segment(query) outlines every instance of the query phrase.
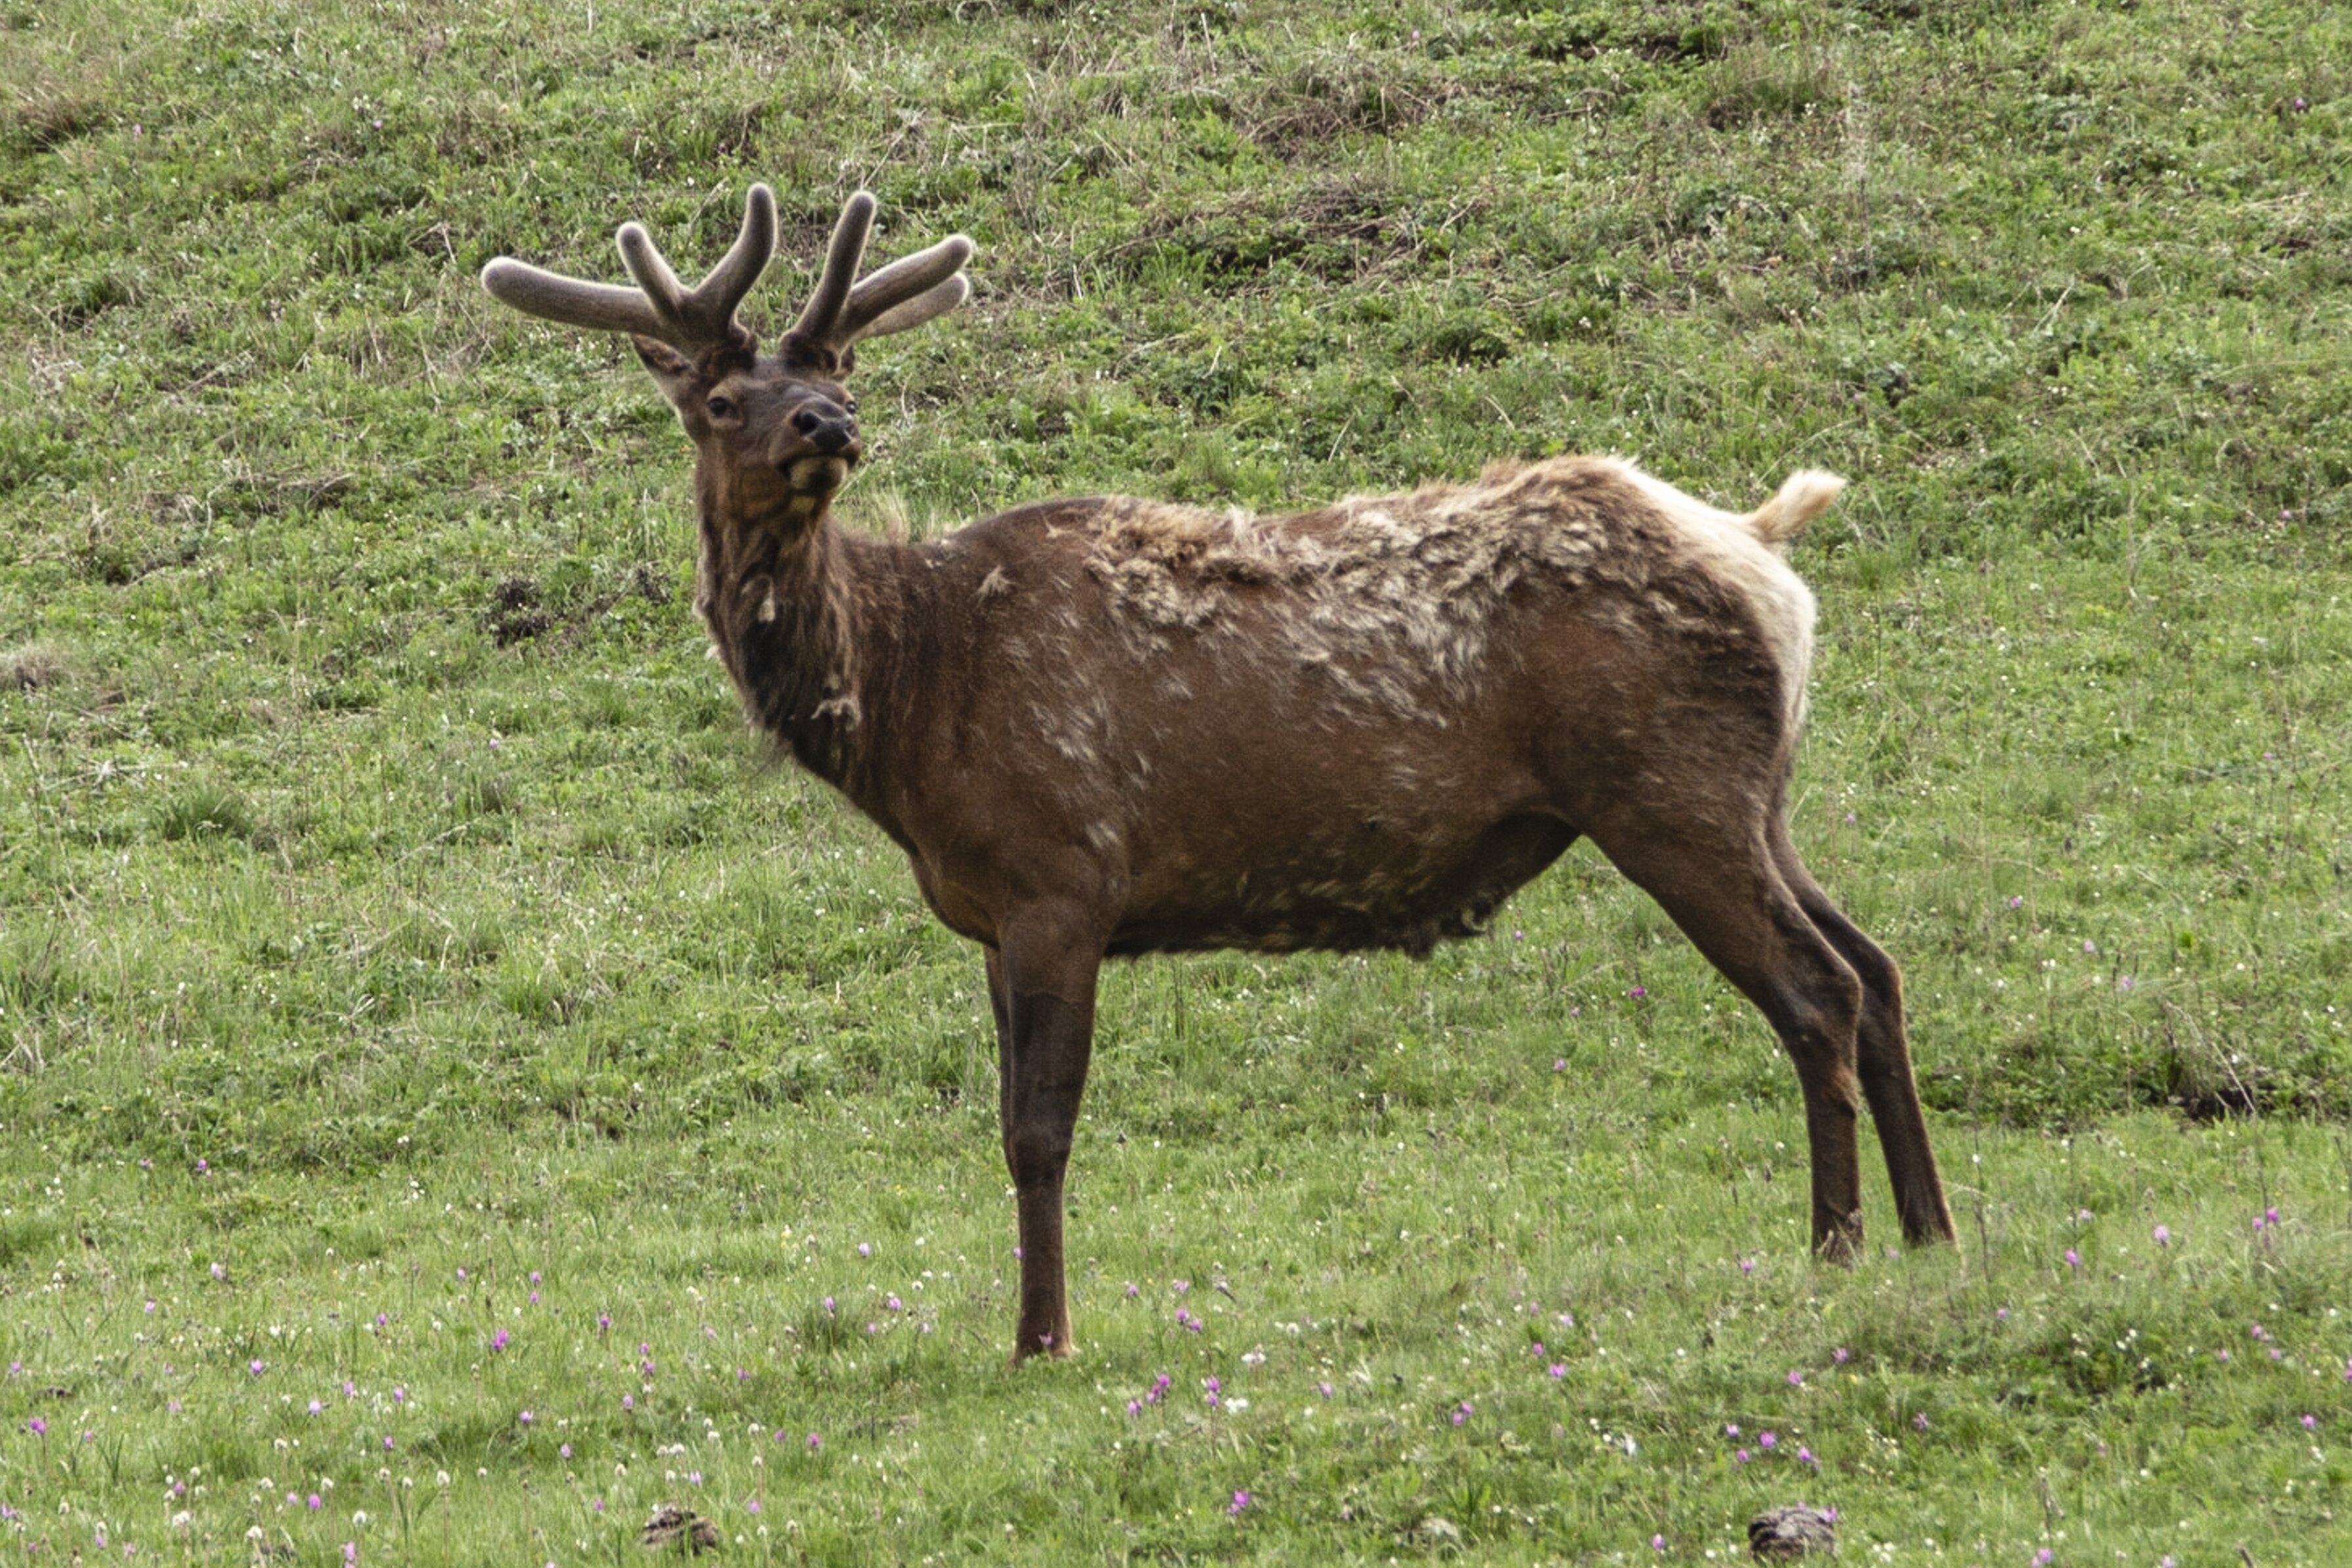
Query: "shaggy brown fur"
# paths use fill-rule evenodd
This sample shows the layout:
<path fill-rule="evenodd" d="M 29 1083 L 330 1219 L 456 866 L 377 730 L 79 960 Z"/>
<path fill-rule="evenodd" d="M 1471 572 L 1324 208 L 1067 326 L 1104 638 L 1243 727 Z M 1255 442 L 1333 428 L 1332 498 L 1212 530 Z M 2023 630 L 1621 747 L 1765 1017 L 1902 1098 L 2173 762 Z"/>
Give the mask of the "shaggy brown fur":
<path fill-rule="evenodd" d="M 1895 966 L 1821 893 L 1790 845 L 1782 817 L 1811 644 L 1812 599 L 1780 549 L 1835 497 L 1840 480 L 1801 472 L 1754 513 L 1722 513 L 1616 459 L 1569 458 L 1491 468 L 1480 479 L 1263 519 L 1117 498 L 1043 502 L 999 514 L 921 548 L 885 543 L 836 530 L 828 504 L 859 454 L 845 374 L 856 336 L 909 326 L 960 300 L 965 242 L 954 239 L 851 287 L 871 198 L 853 200 L 811 307 L 771 359 L 702 296 L 737 275 L 766 196 L 761 190 L 730 262 L 688 296 L 639 233 L 622 247 L 634 274 L 677 295 L 636 346 L 695 441 L 702 548 L 698 606 L 752 718 L 898 842 L 931 909 L 984 949 L 1000 1045 L 1004 1146 L 1017 1192 L 1024 1280 L 1015 1356 L 1072 1349 L 1063 1273 L 1062 1185 L 1089 1055 L 1097 972 L 1105 957 L 1175 949 L 1429 948 L 1470 932 L 1580 837 L 1590 837 L 1768 1016 L 1796 1064 L 1807 1105 L 1816 1247 L 1844 1259 L 1862 1237 L 1855 1116 L 1869 1100 L 1907 1237 L 1949 1240 L 1951 1225 L 1912 1079 Z M 485 280 L 518 308 L 590 326 L 637 319 L 610 293 L 498 262 Z"/>

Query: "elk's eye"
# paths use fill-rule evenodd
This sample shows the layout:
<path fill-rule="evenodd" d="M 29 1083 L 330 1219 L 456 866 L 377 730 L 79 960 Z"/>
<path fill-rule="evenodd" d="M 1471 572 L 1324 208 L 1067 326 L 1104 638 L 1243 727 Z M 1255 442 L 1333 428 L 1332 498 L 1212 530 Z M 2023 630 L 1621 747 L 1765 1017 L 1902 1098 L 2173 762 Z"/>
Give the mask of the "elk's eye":
<path fill-rule="evenodd" d="M 708 400 L 707 408 L 712 417 L 719 419 L 733 418 L 738 409 L 732 401 L 723 396 L 714 395 Z"/>

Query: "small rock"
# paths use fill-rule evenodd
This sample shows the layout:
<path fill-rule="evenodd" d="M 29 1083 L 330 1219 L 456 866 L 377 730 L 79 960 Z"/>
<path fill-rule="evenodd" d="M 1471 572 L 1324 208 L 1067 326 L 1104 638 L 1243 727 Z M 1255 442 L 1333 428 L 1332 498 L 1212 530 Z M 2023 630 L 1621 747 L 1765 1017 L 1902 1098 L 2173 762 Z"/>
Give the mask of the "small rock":
<path fill-rule="evenodd" d="M 656 1506 L 642 1531 L 642 1543 L 650 1550 L 673 1550 L 682 1543 L 688 1552 L 698 1552 L 719 1546 L 719 1531 L 709 1521 L 677 1505 L 665 1502 Z"/>
<path fill-rule="evenodd" d="M 1751 1552 L 1758 1560 L 1767 1562 L 1790 1562 L 1811 1552 L 1835 1553 L 1835 1513 L 1799 1503 L 1769 1510 L 1749 1521 L 1748 1531 Z"/>

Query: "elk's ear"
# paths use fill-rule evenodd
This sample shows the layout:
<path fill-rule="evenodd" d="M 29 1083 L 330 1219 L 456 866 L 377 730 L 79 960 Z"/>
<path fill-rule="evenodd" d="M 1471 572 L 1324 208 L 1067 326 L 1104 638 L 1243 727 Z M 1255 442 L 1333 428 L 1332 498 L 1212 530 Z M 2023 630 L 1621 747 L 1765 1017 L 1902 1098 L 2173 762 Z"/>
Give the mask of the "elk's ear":
<path fill-rule="evenodd" d="M 680 388 L 694 374 L 694 366 L 687 357 L 667 343 L 640 334 L 632 334 L 630 341 L 640 360 L 665 393 L 676 401 Z"/>

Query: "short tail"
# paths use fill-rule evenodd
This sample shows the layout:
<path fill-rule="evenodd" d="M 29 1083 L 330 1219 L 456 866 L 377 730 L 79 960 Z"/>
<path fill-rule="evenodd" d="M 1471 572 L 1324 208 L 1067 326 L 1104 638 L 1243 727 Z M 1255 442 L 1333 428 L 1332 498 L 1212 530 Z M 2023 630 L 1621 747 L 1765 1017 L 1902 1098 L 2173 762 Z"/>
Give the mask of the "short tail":
<path fill-rule="evenodd" d="M 1770 500 L 1745 519 L 1748 526 L 1760 542 L 1778 548 L 1797 536 L 1813 518 L 1828 508 L 1845 486 L 1843 479 L 1822 470 L 1807 469 L 1791 474 Z"/>

